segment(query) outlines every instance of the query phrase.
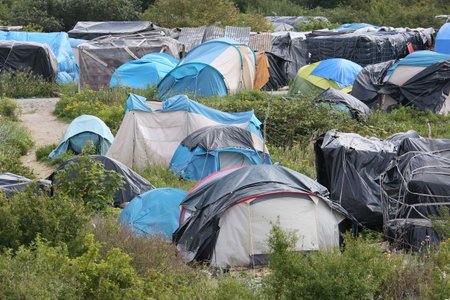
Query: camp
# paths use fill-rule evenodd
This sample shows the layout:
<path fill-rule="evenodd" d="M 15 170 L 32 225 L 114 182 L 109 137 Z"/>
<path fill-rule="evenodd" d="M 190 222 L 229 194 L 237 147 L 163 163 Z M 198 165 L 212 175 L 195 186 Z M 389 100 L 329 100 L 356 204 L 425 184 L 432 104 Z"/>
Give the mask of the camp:
<path fill-rule="evenodd" d="M 256 59 L 255 55 L 252 49 L 233 40 L 226 38 L 220 38 L 203 43 L 193 49 L 179 62 L 178 66 L 169 73 L 159 84 L 157 88 L 157 97 L 161 99 L 166 99 L 172 96 L 182 94 L 188 94 L 194 97 L 200 97 L 223 96 L 234 94 L 241 89 L 253 89 L 253 85 L 255 77 Z"/>
<path fill-rule="evenodd" d="M 435 47 L 435 51 L 439 53 L 450 54 L 450 23 L 445 23 L 440 29 L 436 37 Z"/>
<path fill-rule="evenodd" d="M 187 192 L 183 190 L 172 188 L 160 188 L 151 190 L 135 197 L 123 210 L 120 215 L 119 223 L 132 229 L 135 234 L 143 236 L 159 236 L 171 240 L 173 232 L 178 228 L 178 223 L 180 212 L 180 204 L 187 194 Z"/>
<path fill-rule="evenodd" d="M 291 95 L 300 94 L 304 95 L 313 94 L 317 94 L 329 88 L 333 88 L 345 92 L 351 91 L 353 83 L 355 80 L 358 74 L 363 68 L 357 64 L 345 59 L 335 58 L 333 59 L 329 59 L 309 65 L 303 66 L 299 71 L 293 83 L 290 88 L 289 93 Z"/>
<path fill-rule="evenodd" d="M 169 168 L 173 173 L 185 179 L 199 181 L 210 174 L 225 168 L 247 165 L 264 164 L 271 164 L 270 157 L 262 139 L 254 133 L 238 127 L 237 126 L 213 126 L 201 128 L 188 136 L 182 141 L 172 157 Z"/>
<path fill-rule="evenodd" d="M 174 96 L 162 102 L 152 101 L 146 102 L 146 98 L 130 93 L 126 107 L 127 111 L 109 151 L 107 155 L 120 161 L 131 168 L 144 168 L 150 165 L 161 165 L 168 166 L 173 155 L 180 143 L 189 135 L 195 131 L 206 126 L 225 125 L 230 125 L 244 128 L 261 137 L 260 127 L 261 123 L 256 117 L 252 111 L 235 113 L 226 113 L 208 107 L 191 100 L 185 95 Z"/>
<path fill-rule="evenodd" d="M 174 241 L 187 261 L 198 260 L 207 262 L 217 267 L 253 266 L 267 262 L 268 245 L 267 238 L 274 224 L 278 223 L 283 230 L 295 231 L 299 238 L 294 250 L 307 251 L 332 248 L 339 245 L 339 227 L 344 225 L 345 210 L 325 198 L 328 193 L 326 188 L 306 176 L 279 165 L 260 165 L 234 168 L 222 171 L 207 177 L 191 190 L 181 205 L 180 227 L 174 234 Z"/>
<path fill-rule="evenodd" d="M 89 115 L 81 115 L 71 122 L 59 144 L 49 155 L 49 159 L 52 160 L 70 150 L 76 154 L 80 154 L 89 141 L 92 141 L 96 149 L 97 154 L 105 154 L 114 140 L 114 137 L 106 124 L 97 117 Z"/>
<path fill-rule="evenodd" d="M 160 81 L 165 76 L 173 69 L 177 66 L 178 60 L 167 54 L 163 53 L 152 53 L 146 55 L 139 59 L 128 62 L 116 69 L 112 76 L 110 83 L 110 88 L 121 87 L 127 87 L 139 89 L 143 89 L 155 87 Z"/>

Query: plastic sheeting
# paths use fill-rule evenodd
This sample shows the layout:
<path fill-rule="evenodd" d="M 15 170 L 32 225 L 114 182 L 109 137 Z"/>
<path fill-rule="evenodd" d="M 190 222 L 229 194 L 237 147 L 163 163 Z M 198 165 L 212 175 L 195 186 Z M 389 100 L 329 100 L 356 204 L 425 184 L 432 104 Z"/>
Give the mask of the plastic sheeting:
<path fill-rule="evenodd" d="M 230 147 L 237 147 L 254 149 L 253 141 L 251 133 L 244 129 L 232 126 L 214 126 L 210 127 L 205 127 L 194 132 L 184 139 L 180 144 L 191 150 L 196 147 L 200 146 L 207 151 L 211 151 L 219 148 Z"/>
<path fill-rule="evenodd" d="M 47 180 L 34 181 L 25 177 L 11 173 L 0 173 L 0 191 L 4 192 L 7 197 L 11 197 L 15 194 L 19 192 L 24 191 L 34 184 L 36 184 L 35 189 L 38 190 L 48 190 L 50 186 L 51 182 Z"/>
<path fill-rule="evenodd" d="M 430 246 L 430 244 L 437 244 L 441 241 L 438 235 L 433 228 L 431 221 L 424 219 L 394 219 L 388 221 L 385 225 L 385 234 L 388 240 L 396 246 L 410 250 L 420 251 Z"/>
<path fill-rule="evenodd" d="M 282 35 L 273 37 L 271 53 L 280 57 L 287 61 L 284 71 L 287 75 L 289 79 L 294 79 L 296 76 L 299 69 L 303 66 L 309 63 L 309 56 L 305 39 L 301 38 L 295 38 L 289 33 Z"/>
<path fill-rule="evenodd" d="M 335 89 L 329 88 L 313 100 L 317 102 L 338 103 L 345 105 L 348 109 L 349 108 L 353 116 L 361 120 L 367 120 L 368 114 L 369 116 L 370 111 L 369 107 L 362 102 L 351 95 Z"/>
<path fill-rule="evenodd" d="M 69 37 L 77 39 L 91 40 L 102 36 L 109 35 L 114 35 L 133 34 L 145 31 L 150 31 L 154 29 L 153 24 L 147 21 L 112 21 L 102 22 L 78 21 L 74 28 L 68 32 Z"/>
<path fill-rule="evenodd" d="M 440 29 L 436 37 L 435 50 L 437 52 L 441 53 L 450 54 L 450 23 L 445 23 Z"/>
<path fill-rule="evenodd" d="M 119 190 L 114 195 L 114 206 L 122 206 L 125 202 L 129 202 L 135 197 L 147 191 L 155 188 L 152 184 L 135 172 L 121 163 L 109 157 L 98 155 L 91 155 L 90 158 L 103 164 L 105 169 L 118 173 L 121 177 L 123 184 Z M 48 179 L 52 181 L 54 186 L 57 182 L 55 180 L 58 171 L 63 170 L 71 163 L 77 163 L 80 158 L 76 157 L 63 162 L 58 168 Z M 78 174 L 69 174 L 74 177 Z"/>
<path fill-rule="evenodd" d="M 266 52 L 266 56 L 268 60 L 269 64 L 269 73 L 270 75 L 269 80 L 263 88 L 265 90 L 278 90 L 278 89 L 289 85 L 289 79 L 287 73 L 286 73 L 288 61 L 283 58 L 276 55 L 272 53 Z"/>
<path fill-rule="evenodd" d="M 313 21 L 319 21 L 329 23 L 328 19 L 322 16 L 309 17 L 299 16 L 267 16 L 266 19 L 271 22 L 276 31 L 284 31 L 294 29 L 301 32 L 301 24 L 307 24 Z"/>

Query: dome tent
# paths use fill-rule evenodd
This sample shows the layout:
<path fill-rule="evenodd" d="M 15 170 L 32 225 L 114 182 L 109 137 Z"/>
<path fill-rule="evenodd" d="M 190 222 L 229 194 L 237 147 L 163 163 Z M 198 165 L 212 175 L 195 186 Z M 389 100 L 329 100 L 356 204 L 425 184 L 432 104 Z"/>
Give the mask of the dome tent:
<path fill-rule="evenodd" d="M 180 204 L 187 194 L 187 192 L 183 190 L 172 188 L 161 188 L 151 190 L 135 197 L 124 209 L 120 214 L 119 223 L 130 227 L 136 235 L 153 236 L 158 235 L 171 240 L 173 232 L 178 228 L 178 220 L 180 212 Z"/>
<path fill-rule="evenodd" d="M 52 160 L 66 152 L 70 149 L 76 154 L 80 154 L 88 142 L 92 141 L 96 147 L 98 154 L 105 154 L 108 150 L 114 139 L 114 137 L 106 124 L 100 119 L 91 115 L 81 115 L 72 121 L 59 144 L 49 155 L 49 159 Z"/>
<path fill-rule="evenodd" d="M 169 169 L 175 174 L 189 180 L 200 180 L 210 174 L 218 171 L 222 169 L 236 166 L 262 164 L 272 164 L 268 153 L 262 154 L 267 151 L 261 138 L 247 130 L 233 126 L 224 126 L 211 126 L 202 128 L 192 133 L 181 142 L 174 154 L 170 163 Z"/>
<path fill-rule="evenodd" d="M 345 59 L 339 58 L 332 58 L 309 65 L 303 66 L 299 71 L 290 89 L 289 93 L 290 95 L 301 94 L 319 93 L 329 88 L 333 88 L 345 92 L 351 91 L 353 83 L 355 80 L 358 74 L 362 69 L 362 67 L 355 63 Z"/>
<path fill-rule="evenodd" d="M 110 84 L 110 88 L 116 88 L 114 87 L 124 86 L 139 89 L 144 89 L 156 86 L 160 81 L 165 76 L 173 69 L 177 66 L 178 60 L 167 54 L 163 53 L 150 53 L 139 59 L 128 62 L 116 69 L 111 78 Z"/>
<path fill-rule="evenodd" d="M 180 226 L 174 234 L 174 241 L 187 261 L 197 260 L 210 262 L 214 266 L 224 267 L 257 265 L 266 261 L 268 248 L 267 237 L 271 230 L 274 222 L 278 222 L 283 230 L 296 230 L 299 238 L 294 250 L 303 251 L 325 249 L 339 245 L 339 228 L 343 223 L 346 213 L 340 206 L 326 199 L 328 193 L 327 189 L 308 177 L 279 165 L 260 165 L 230 169 L 215 173 L 206 178 L 191 190 L 181 205 Z"/>
<path fill-rule="evenodd" d="M 435 51 L 439 53 L 450 54 L 450 23 L 445 23 L 440 29 L 436 37 L 435 47 Z"/>
<path fill-rule="evenodd" d="M 253 89 L 253 85 L 255 77 L 256 57 L 252 49 L 233 40 L 226 38 L 220 38 L 203 43 L 191 50 L 179 63 L 177 67 L 167 74 L 165 78 L 160 82 L 157 88 L 157 98 L 166 99 L 172 96 L 182 94 L 190 94 L 196 97 L 224 96 L 235 93 L 242 89 Z"/>

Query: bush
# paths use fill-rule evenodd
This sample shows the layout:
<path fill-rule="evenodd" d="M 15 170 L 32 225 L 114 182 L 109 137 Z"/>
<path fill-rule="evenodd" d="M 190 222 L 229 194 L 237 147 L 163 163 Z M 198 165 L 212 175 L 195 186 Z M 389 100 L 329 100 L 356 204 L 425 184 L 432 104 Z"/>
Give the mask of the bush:
<path fill-rule="evenodd" d="M 30 72 L 2 72 L 0 79 L 0 95 L 12 98 L 46 97 L 53 97 L 58 88 L 57 84 L 55 82 L 49 81 L 39 75 L 36 75 Z"/>
<path fill-rule="evenodd" d="M 167 166 L 149 166 L 142 170 L 138 170 L 138 173 L 149 181 L 153 185 L 157 187 L 170 187 L 183 189 L 188 190 L 194 186 L 195 182 L 185 180 L 179 177 L 178 177 L 168 170 Z"/>
<path fill-rule="evenodd" d="M 0 98 L 0 119 L 5 118 L 12 121 L 16 121 L 18 120 L 17 113 L 17 104 L 14 100 L 7 98 Z"/>

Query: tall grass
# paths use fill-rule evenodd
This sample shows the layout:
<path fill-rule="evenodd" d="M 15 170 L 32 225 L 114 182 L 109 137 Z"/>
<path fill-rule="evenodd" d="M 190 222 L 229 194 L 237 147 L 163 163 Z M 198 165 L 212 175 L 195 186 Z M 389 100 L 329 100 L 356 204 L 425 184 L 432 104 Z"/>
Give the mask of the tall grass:
<path fill-rule="evenodd" d="M 0 76 L 0 95 L 12 98 L 46 97 L 51 97 L 55 96 L 55 92 L 58 90 L 58 86 L 55 82 L 47 80 L 41 76 L 34 74 L 30 72 L 2 72 Z"/>

